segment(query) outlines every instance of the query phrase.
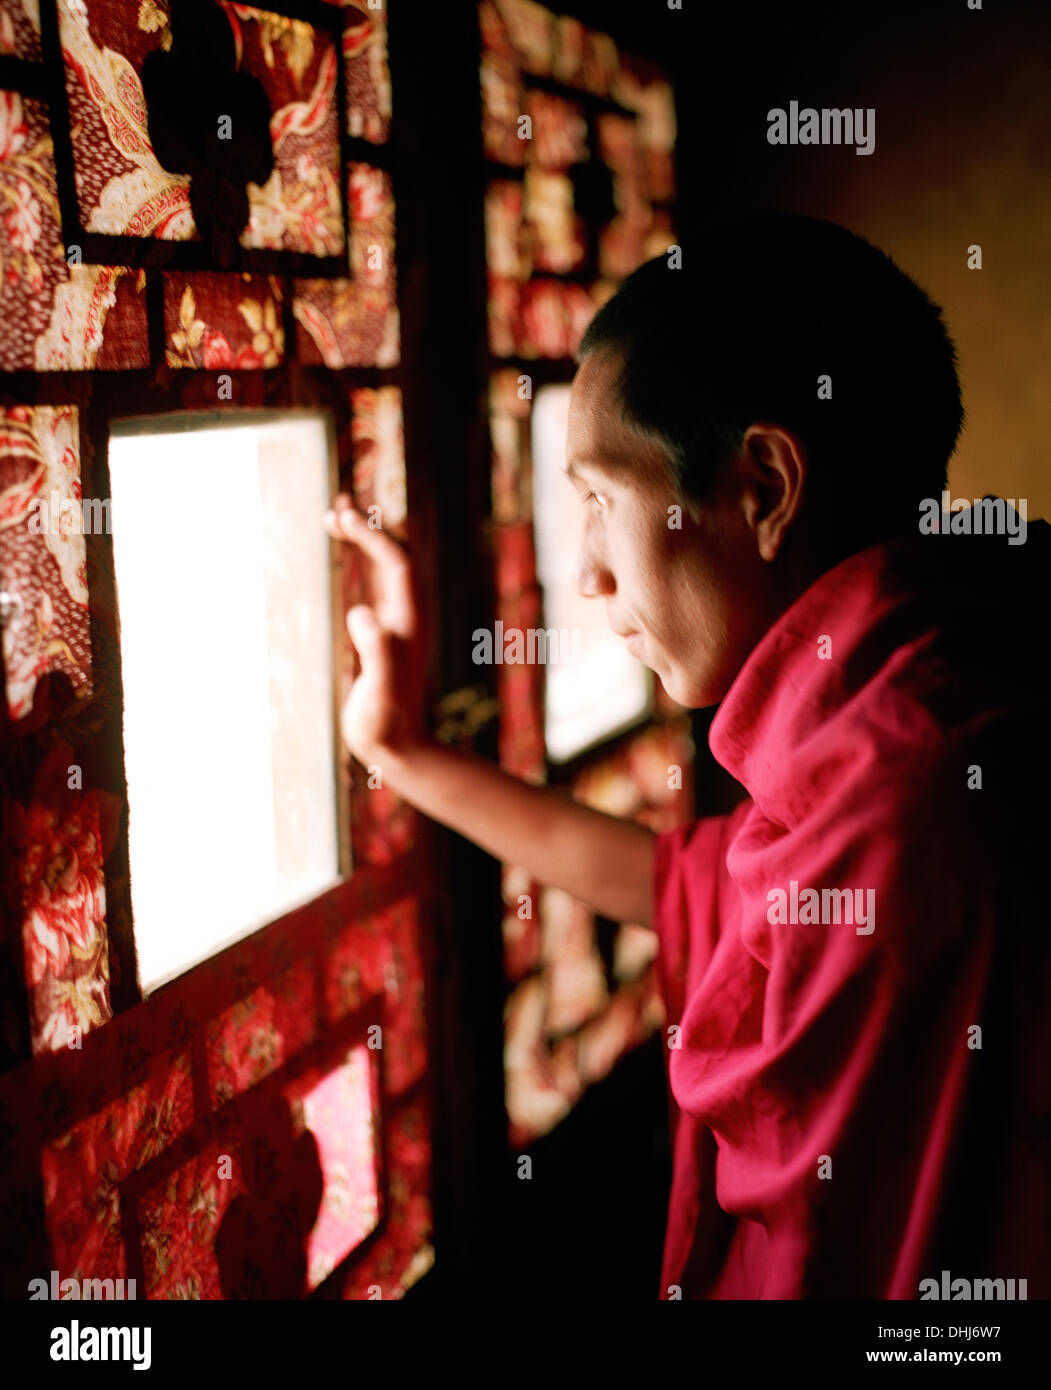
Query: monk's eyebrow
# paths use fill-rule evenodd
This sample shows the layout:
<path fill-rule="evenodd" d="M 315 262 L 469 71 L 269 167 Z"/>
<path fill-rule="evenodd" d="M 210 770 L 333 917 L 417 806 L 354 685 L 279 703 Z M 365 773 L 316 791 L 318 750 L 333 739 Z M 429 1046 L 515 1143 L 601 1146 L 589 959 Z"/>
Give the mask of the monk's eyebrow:
<path fill-rule="evenodd" d="M 603 488 L 616 488 L 631 484 L 635 472 L 629 463 L 616 457 L 604 454 L 600 457 L 588 457 L 574 456 L 562 469 L 563 473 L 574 486 L 589 486 Z"/>
<path fill-rule="evenodd" d="M 571 482 L 582 483 L 588 481 L 580 469 L 584 468 L 589 469 L 592 473 L 604 478 L 609 472 L 601 464 L 590 458 L 573 457 L 569 460 L 562 470 L 564 474 Z"/>

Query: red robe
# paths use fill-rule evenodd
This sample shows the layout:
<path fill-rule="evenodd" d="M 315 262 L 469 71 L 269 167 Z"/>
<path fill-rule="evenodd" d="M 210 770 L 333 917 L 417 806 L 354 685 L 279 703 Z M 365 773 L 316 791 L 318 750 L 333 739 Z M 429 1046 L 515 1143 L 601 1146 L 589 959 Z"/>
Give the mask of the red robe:
<path fill-rule="evenodd" d="M 673 1174 L 660 1297 L 921 1299 L 923 1279 L 1016 1279 L 1015 1297 L 1051 1298 L 1051 998 L 1047 898 L 1038 894 L 1037 867 L 1048 858 L 1046 681 L 1034 665 L 1046 637 L 1028 626 L 1047 603 L 1047 524 L 1036 522 L 1019 548 L 1000 537 L 924 536 L 856 553 L 824 575 L 786 611 L 751 653 L 711 723 L 711 753 L 750 793 L 730 816 L 705 817 L 656 838 L 653 924 L 659 938 L 658 973 L 671 1030 L 665 1055 L 671 1095 Z M 872 922 L 846 922 L 846 897 L 828 897 L 815 914 L 808 890 L 853 889 L 860 917 L 871 903 Z"/>

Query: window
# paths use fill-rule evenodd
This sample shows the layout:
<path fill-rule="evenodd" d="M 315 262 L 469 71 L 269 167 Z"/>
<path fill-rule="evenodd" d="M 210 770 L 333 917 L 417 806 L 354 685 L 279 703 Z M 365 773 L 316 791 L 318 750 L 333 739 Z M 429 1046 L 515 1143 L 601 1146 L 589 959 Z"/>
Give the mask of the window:
<path fill-rule="evenodd" d="M 228 412 L 114 424 L 109 447 L 114 562 L 121 633 L 131 896 L 141 987 L 145 993 L 329 887 L 340 875 L 336 700 L 334 676 L 334 555 L 321 519 L 335 489 L 331 427 L 326 416 L 293 411 L 270 416 Z"/>
<path fill-rule="evenodd" d="M 565 761 L 601 739 L 637 722 L 647 713 L 650 703 L 650 680 L 645 666 L 631 655 L 609 626 L 604 604 L 577 592 L 576 569 L 580 543 L 581 507 L 564 473 L 570 386 L 543 387 L 536 395 L 533 412 L 533 479 L 537 576 L 543 592 L 543 627 L 580 632 L 579 645 L 572 660 L 550 664 L 546 670 L 545 740 L 549 759 L 555 763 Z"/>

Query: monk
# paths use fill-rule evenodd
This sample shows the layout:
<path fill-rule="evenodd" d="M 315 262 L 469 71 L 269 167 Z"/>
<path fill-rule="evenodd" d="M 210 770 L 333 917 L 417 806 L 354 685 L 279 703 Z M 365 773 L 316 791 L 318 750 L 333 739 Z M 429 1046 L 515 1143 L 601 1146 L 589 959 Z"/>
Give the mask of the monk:
<path fill-rule="evenodd" d="M 938 306 L 885 254 L 844 228 L 804 217 L 768 213 L 710 226 L 695 243 L 641 265 L 594 317 L 577 352 L 565 468 L 584 505 L 577 584 L 682 706 L 716 707 L 709 748 L 744 790 L 738 806 L 662 834 L 595 811 L 434 741 L 425 718 L 410 557 L 340 496 L 325 524 L 372 559 L 377 601 L 347 614 L 362 667 L 341 716 L 349 750 L 421 811 L 617 921 L 646 924 L 658 935 L 674 1164 L 659 1297 L 709 1299 L 923 1299 L 941 1296 L 1051 1298 L 1051 936 L 1035 870 L 1047 852 L 1047 701 L 1029 615 L 1047 596 L 1048 524 L 1029 520 L 1023 545 L 986 527 L 931 529 L 931 499 L 941 499 L 963 418 L 955 351 Z"/>

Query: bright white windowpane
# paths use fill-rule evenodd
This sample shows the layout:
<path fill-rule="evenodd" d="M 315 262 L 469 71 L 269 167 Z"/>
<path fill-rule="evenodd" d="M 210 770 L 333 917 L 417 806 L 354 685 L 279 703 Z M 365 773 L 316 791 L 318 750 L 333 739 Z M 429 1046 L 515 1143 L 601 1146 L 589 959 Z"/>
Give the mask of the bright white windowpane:
<path fill-rule="evenodd" d="M 577 589 L 576 573 L 583 517 L 581 502 L 563 471 L 565 467 L 570 386 L 546 386 L 536 394 L 532 416 L 533 488 L 538 579 L 544 590 L 544 627 L 580 631 L 579 659 L 547 665 L 545 735 L 548 757 L 554 762 L 564 761 L 592 744 L 641 718 L 649 707 L 649 680 L 646 669 L 609 627 L 605 605 L 597 599 L 581 597 Z"/>
<path fill-rule="evenodd" d="M 121 635 L 132 908 L 141 986 L 146 992 L 331 886 L 338 876 L 330 543 L 320 521 L 330 499 L 328 444 L 323 417 L 281 417 L 270 423 L 151 434 L 115 434 L 109 442 L 113 543 Z"/>

